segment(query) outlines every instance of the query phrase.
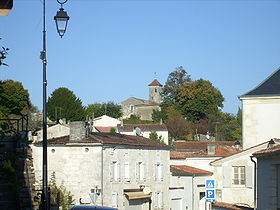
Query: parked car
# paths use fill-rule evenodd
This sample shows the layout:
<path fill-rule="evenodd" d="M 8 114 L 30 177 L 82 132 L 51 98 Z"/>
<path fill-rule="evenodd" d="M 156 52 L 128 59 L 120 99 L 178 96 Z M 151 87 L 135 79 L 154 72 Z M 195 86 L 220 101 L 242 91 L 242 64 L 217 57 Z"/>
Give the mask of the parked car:
<path fill-rule="evenodd" d="M 76 205 L 71 208 L 69 209 L 72 210 L 118 210 L 117 208 L 113 208 L 109 207 L 100 206 L 84 205 Z"/>

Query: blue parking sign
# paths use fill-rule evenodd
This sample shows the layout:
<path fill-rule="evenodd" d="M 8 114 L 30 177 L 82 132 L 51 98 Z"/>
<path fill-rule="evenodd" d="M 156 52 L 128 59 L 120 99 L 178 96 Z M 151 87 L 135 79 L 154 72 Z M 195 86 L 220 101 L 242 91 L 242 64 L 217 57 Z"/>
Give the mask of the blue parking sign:
<path fill-rule="evenodd" d="M 206 199 L 215 199 L 215 190 L 206 190 Z"/>

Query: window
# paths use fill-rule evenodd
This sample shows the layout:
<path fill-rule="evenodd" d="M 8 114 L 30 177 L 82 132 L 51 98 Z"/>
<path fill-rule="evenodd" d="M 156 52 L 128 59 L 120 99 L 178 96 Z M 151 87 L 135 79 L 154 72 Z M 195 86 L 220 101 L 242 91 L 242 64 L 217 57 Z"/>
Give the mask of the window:
<path fill-rule="evenodd" d="M 233 184 L 236 185 L 245 185 L 245 166 L 234 166 L 233 169 Z"/>
<path fill-rule="evenodd" d="M 157 208 L 163 208 L 163 192 L 158 192 L 160 191 L 154 193 L 154 207 Z"/>
<path fill-rule="evenodd" d="M 155 180 L 158 181 L 163 181 L 163 164 L 158 163 L 156 164 L 155 165 Z"/>
<path fill-rule="evenodd" d="M 155 87 L 155 93 L 157 93 L 157 89 Z"/>
<path fill-rule="evenodd" d="M 130 111 L 133 111 L 134 110 L 134 106 L 132 105 L 130 105 Z"/>
<path fill-rule="evenodd" d="M 118 207 L 118 193 L 117 192 L 113 192 L 112 195 L 112 207 Z"/>
<path fill-rule="evenodd" d="M 124 178 L 126 182 L 129 182 L 130 180 L 130 163 L 129 162 L 125 162 L 124 167 Z"/>
<path fill-rule="evenodd" d="M 136 180 L 142 181 L 146 181 L 146 164 L 142 162 L 138 162 L 137 164 L 136 162 Z"/>
<path fill-rule="evenodd" d="M 120 181 L 120 172 L 121 172 L 120 168 L 120 164 L 117 162 L 115 161 L 111 163 L 110 166 L 110 177 L 111 181 Z"/>

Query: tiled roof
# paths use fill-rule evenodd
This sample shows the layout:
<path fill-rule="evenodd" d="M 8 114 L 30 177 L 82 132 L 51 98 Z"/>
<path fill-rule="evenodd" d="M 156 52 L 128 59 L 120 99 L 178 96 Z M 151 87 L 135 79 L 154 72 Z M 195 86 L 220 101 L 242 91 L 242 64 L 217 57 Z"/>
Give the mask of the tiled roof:
<path fill-rule="evenodd" d="M 205 150 L 201 150 L 197 152 L 180 152 L 174 151 L 170 152 L 170 158 L 173 159 L 185 159 L 189 157 L 224 157 L 229 156 L 237 153 L 241 151 L 231 146 L 223 145 L 217 145 L 216 148 L 215 154 L 207 154 L 209 153 Z"/>
<path fill-rule="evenodd" d="M 280 68 L 279 68 L 266 79 L 260 84 L 257 87 L 241 96 L 240 97 L 240 98 L 245 97 L 264 96 L 280 96 Z"/>
<path fill-rule="evenodd" d="M 216 202 L 211 204 L 214 206 L 219 207 L 221 207 L 226 209 L 235 210 L 252 210 L 253 208 L 248 207 L 235 204 L 226 203 L 222 202 Z"/>
<path fill-rule="evenodd" d="M 63 137 L 50 139 L 48 140 L 48 144 L 55 144 L 53 145 L 59 144 L 63 144 L 65 145 L 73 143 L 77 144 L 81 143 L 95 143 L 104 144 L 125 145 L 131 146 L 148 147 L 153 147 L 167 149 L 171 149 L 167 145 L 139 136 L 135 136 L 127 135 L 116 133 L 91 133 L 89 136 L 81 140 L 69 140 L 69 136 L 65 136 Z M 36 144 L 40 144 L 43 142 L 39 142 Z"/>
<path fill-rule="evenodd" d="M 232 141 L 177 141 L 176 140 L 175 145 L 176 150 L 195 150 L 206 150 L 208 144 L 225 145 L 231 146 L 236 142 Z"/>
<path fill-rule="evenodd" d="M 162 86 L 158 81 L 156 78 L 155 80 L 152 80 L 154 81 L 147 86 L 158 86 L 162 87 Z"/>
<path fill-rule="evenodd" d="M 119 131 L 132 131 L 137 127 L 141 129 L 141 131 L 167 131 L 167 128 L 165 124 L 124 124 L 123 126 L 119 125 L 117 126 Z"/>
<path fill-rule="evenodd" d="M 111 128 L 115 128 L 113 127 L 109 127 L 95 126 L 95 129 L 99 132 L 103 132 L 107 133 L 111 131 Z"/>
<path fill-rule="evenodd" d="M 204 170 L 197 168 L 185 165 L 171 165 L 170 168 L 170 170 L 173 176 L 181 176 L 198 175 L 212 175 L 213 173 L 209 171 Z"/>
<path fill-rule="evenodd" d="M 280 145 L 276 145 L 271 147 L 255 152 L 254 154 L 253 152 L 253 155 L 258 157 L 259 156 L 268 156 L 278 154 L 280 154 Z"/>

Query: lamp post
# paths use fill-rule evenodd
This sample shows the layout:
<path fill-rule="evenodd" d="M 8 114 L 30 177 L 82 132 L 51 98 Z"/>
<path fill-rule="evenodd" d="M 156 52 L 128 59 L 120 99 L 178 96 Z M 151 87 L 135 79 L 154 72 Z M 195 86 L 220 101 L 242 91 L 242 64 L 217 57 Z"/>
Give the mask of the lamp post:
<path fill-rule="evenodd" d="M 41 197 L 42 205 L 42 209 L 44 210 L 48 210 L 50 209 L 49 200 L 48 183 L 47 170 L 47 109 L 46 105 L 47 93 L 47 89 L 46 68 L 47 64 L 46 53 L 46 5 L 45 0 L 43 0 L 43 49 L 41 52 L 40 57 L 42 61 L 43 65 L 43 121 L 42 125 L 43 129 L 43 140 L 42 144 L 43 146 L 43 150 L 42 179 L 42 183 L 43 187 L 42 192 L 42 199 Z M 60 11 L 64 12 L 66 14 L 67 18 L 65 28 L 59 28 L 64 26 L 62 25 L 64 24 L 60 24 L 61 20 L 65 22 L 65 19 L 57 14 L 54 19 L 55 19 L 57 27 L 58 32 L 61 37 L 61 39 L 66 30 L 67 23 L 69 19 L 69 16 L 67 16 L 67 13 L 63 11 L 62 5 L 68 1 L 66 0 L 63 3 L 58 0 L 57 1 L 61 6 L 61 7 Z M 59 32 L 64 32 L 62 33 Z"/>

